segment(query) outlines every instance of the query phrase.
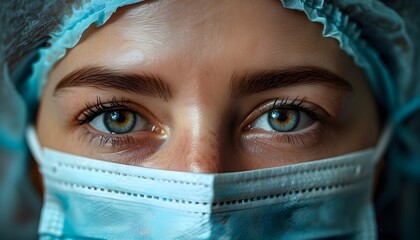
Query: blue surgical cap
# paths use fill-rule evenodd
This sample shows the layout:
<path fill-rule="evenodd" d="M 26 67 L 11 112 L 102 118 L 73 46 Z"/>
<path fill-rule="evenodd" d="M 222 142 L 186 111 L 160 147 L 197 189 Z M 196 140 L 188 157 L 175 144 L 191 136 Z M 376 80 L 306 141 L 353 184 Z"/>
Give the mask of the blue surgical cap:
<path fill-rule="evenodd" d="M 400 194 L 409 213 L 403 209 L 400 217 L 405 233 L 412 234 L 417 230 L 414 224 L 420 221 L 420 145 L 420 83 L 419 79 L 420 73 L 420 41 L 419 18 L 420 2 L 413 0 L 383 0 L 281 0 L 284 7 L 304 12 L 309 20 L 323 24 L 323 36 L 333 38 L 339 42 L 340 48 L 352 57 L 356 65 L 363 69 L 369 81 L 372 90 L 380 107 L 385 110 L 389 122 L 394 128 L 394 134 L 387 153 L 388 164 L 386 181 L 387 185 L 379 205 L 385 208 L 393 197 Z M 27 170 L 28 154 L 24 136 L 25 129 L 32 119 L 49 72 L 55 63 L 66 55 L 66 50 L 72 48 L 77 44 L 85 30 L 94 23 L 98 26 L 104 24 L 119 7 L 139 2 L 141 0 L 91 0 L 89 1 L 75 1 L 71 4 L 66 1 L 59 1 L 52 3 L 31 3 L 27 1 L 1 2 L 0 26 L 2 30 L 0 49 L 1 70 L 0 93 L 1 106 L 0 119 L 0 187 L 1 199 L 0 230 L 7 229 L 13 231 L 13 226 L 27 226 L 28 234 L 33 233 L 33 218 L 28 217 L 26 222 L 21 222 L 14 216 L 24 196 L 27 202 L 28 213 L 38 214 L 39 200 L 30 188 Z"/>

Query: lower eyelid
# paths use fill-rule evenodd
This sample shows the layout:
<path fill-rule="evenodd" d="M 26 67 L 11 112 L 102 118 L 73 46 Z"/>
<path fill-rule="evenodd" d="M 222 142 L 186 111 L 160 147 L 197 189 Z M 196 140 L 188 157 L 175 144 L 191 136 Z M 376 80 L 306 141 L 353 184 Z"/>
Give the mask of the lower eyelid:
<path fill-rule="evenodd" d="M 255 144 L 252 148 L 258 147 L 261 148 L 272 147 L 285 149 L 284 148 L 296 147 L 297 148 L 308 148 L 318 144 L 322 141 L 324 134 L 323 124 L 316 122 L 309 127 L 303 130 L 296 132 L 269 132 L 265 130 L 257 129 L 252 129 L 246 132 L 242 136 L 242 142 L 249 146 Z"/>
<path fill-rule="evenodd" d="M 86 146 L 86 141 L 89 148 L 96 148 L 98 151 L 106 153 L 115 153 L 121 151 L 125 151 L 129 149 L 136 148 L 148 147 L 152 145 L 156 145 L 156 142 L 164 143 L 165 139 L 164 135 L 160 132 L 145 131 L 141 131 L 125 134 L 115 134 L 100 132 L 90 126 L 83 126 L 82 133 L 79 135 L 81 139 L 80 139 Z"/>
<path fill-rule="evenodd" d="M 164 143 L 165 139 L 154 138 L 153 136 L 143 136 L 143 137 L 136 139 L 131 146 L 127 146 L 124 148 L 116 148 L 106 153 L 103 148 L 101 154 L 101 159 L 111 161 L 117 162 L 122 164 L 133 165 L 139 166 L 146 162 L 151 158 L 153 154 L 155 154 Z"/>
<path fill-rule="evenodd" d="M 300 130 L 280 131 L 266 129 L 262 126 L 261 125 L 266 125 L 270 128 L 272 128 L 269 123 L 268 116 L 271 112 L 266 112 L 264 113 L 256 119 L 250 124 L 249 124 L 245 130 L 248 131 L 254 129 L 259 129 L 271 132 L 282 133 L 287 133 L 291 134 L 297 132 L 302 131 L 315 123 L 320 120 L 312 118 L 306 111 L 296 109 L 292 109 L 290 110 L 298 111 L 299 117 L 299 121 L 296 126 L 295 128 L 303 128 Z M 258 127 L 259 124 L 260 126 Z M 304 125 L 303 127 L 301 126 Z"/>

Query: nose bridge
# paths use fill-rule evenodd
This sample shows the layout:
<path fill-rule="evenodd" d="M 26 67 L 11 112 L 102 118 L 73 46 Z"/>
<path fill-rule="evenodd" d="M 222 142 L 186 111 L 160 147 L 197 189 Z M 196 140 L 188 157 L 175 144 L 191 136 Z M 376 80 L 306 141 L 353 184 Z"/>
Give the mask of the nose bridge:
<path fill-rule="evenodd" d="M 171 145 L 175 148 L 177 163 L 177 167 L 171 167 L 179 171 L 207 173 L 218 173 L 223 171 L 222 154 L 222 148 L 221 141 L 223 133 L 220 129 L 223 125 L 222 121 L 216 111 L 210 107 L 204 108 L 196 106 L 190 108 L 186 111 L 182 120 L 179 120 L 180 124 L 178 129 L 172 139 L 173 141 Z"/>
<path fill-rule="evenodd" d="M 190 111 L 189 120 L 191 127 L 190 136 L 191 142 L 186 147 L 188 148 L 185 161 L 188 167 L 187 171 L 206 173 L 217 173 L 223 171 L 222 166 L 221 146 L 220 141 L 221 137 L 221 133 L 220 129 L 221 123 L 218 117 L 217 111 L 210 106 L 205 107 L 207 108 L 195 107 Z"/>
<path fill-rule="evenodd" d="M 189 154 L 186 157 L 187 164 L 189 167 L 188 171 L 194 172 L 209 173 L 216 173 L 223 172 L 222 152 L 220 141 L 221 137 L 219 133 L 220 131 L 215 127 L 208 124 L 203 124 L 199 131 L 196 135 L 192 135 Z"/>
<path fill-rule="evenodd" d="M 209 173 L 218 173 L 223 171 L 222 155 L 223 151 L 221 142 L 225 138 L 223 130 L 226 119 L 221 118 L 226 109 L 226 98 L 225 89 L 213 83 L 230 76 L 222 72 L 212 71 L 213 67 L 210 63 L 198 61 L 195 68 L 189 70 L 181 81 L 185 81 L 186 87 L 182 88 L 182 95 L 178 98 L 176 103 L 177 107 L 176 111 L 170 139 L 170 152 L 176 155 L 171 159 L 177 159 L 176 167 L 173 162 L 170 169 L 179 171 Z"/>

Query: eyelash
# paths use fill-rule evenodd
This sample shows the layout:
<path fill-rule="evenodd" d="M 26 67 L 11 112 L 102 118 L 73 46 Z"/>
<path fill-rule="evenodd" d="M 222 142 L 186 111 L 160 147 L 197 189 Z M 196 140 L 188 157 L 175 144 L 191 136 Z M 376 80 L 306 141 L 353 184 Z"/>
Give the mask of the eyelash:
<path fill-rule="evenodd" d="M 82 125 L 88 123 L 94 119 L 94 118 L 103 113 L 109 111 L 115 110 L 119 110 L 121 109 L 136 112 L 136 111 L 128 105 L 132 103 L 130 99 L 122 97 L 120 101 L 119 102 L 115 96 L 110 100 L 109 99 L 108 103 L 103 103 L 100 97 L 97 97 L 97 98 L 96 102 L 87 103 L 86 106 L 86 110 L 85 110 L 80 114 L 82 114 L 82 118 L 77 119 L 79 125 Z"/>
<path fill-rule="evenodd" d="M 307 97 L 305 97 L 301 98 L 297 97 L 290 102 L 288 97 L 284 97 L 286 98 L 277 98 L 272 105 L 270 109 L 265 108 L 263 107 L 258 109 L 260 115 L 264 114 L 275 109 L 281 108 L 286 109 L 290 109 L 294 110 L 301 111 L 308 115 L 312 120 L 317 121 L 322 121 L 322 117 L 317 114 L 316 115 L 316 110 L 319 108 L 314 106 L 312 107 L 304 106 L 304 105 L 307 101 Z"/>
<path fill-rule="evenodd" d="M 81 114 L 82 116 L 77 119 L 78 125 L 83 125 L 88 123 L 101 114 L 108 111 L 117 110 L 122 110 L 120 109 L 136 112 L 133 108 L 128 105 L 132 103 L 130 99 L 122 97 L 119 101 L 115 96 L 106 103 L 105 104 L 98 95 L 96 102 L 86 103 L 86 109 Z M 93 142 L 97 137 L 100 140 L 99 145 L 101 147 L 105 146 L 106 144 L 111 143 L 112 148 L 127 145 L 134 141 L 133 137 L 127 134 L 113 135 L 108 135 L 100 133 L 94 133 L 90 131 L 86 131 L 84 135 L 89 135 L 89 142 Z"/>
<path fill-rule="evenodd" d="M 122 97 L 119 101 L 115 96 L 106 103 L 105 104 L 98 95 L 96 102 L 86 103 L 86 109 L 80 114 L 83 115 L 76 120 L 80 126 L 90 122 L 99 115 L 105 112 L 115 110 L 126 110 L 136 112 L 130 105 L 132 102 L 130 99 Z M 253 118 L 252 122 L 262 115 L 279 108 L 296 110 L 304 112 L 311 119 L 318 122 L 323 122 L 323 117 L 316 113 L 318 107 L 314 106 L 310 107 L 304 105 L 307 101 L 307 97 L 302 97 L 304 98 L 296 97 L 291 102 L 287 96 L 283 98 L 278 98 L 271 104 L 266 104 L 256 110 L 256 118 Z M 135 139 L 127 134 L 115 135 L 109 135 L 87 132 L 90 136 L 90 142 L 99 137 L 100 139 L 100 146 L 103 146 L 110 142 L 113 148 L 129 144 Z M 280 141 L 283 141 L 293 146 L 299 142 L 304 143 L 304 140 L 309 133 L 304 133 L 277 133 L 272 136 Z M 251 130 L 249 123 L 245 130 Z"/>

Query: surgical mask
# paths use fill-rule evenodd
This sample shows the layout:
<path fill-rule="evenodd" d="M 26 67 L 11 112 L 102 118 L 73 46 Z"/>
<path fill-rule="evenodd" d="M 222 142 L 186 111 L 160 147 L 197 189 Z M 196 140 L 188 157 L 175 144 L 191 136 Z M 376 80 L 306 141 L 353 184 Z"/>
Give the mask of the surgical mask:
<path fill-rule="evenodd" d="M 376 239 L 376 224 L 371 202 L 372 180 L 376 162 L 383 150 L 389 136 L 383 136 L 378 147 L 331 158 L 286 166 L 248 171 L 216 174 L 205 174 L 152 169 L 97 160 L 61 152 L 40 146 L 34 128 L 29 128 L 28 133 L 28 141 L 32 151 L 40 166 L 45 188 L 44 202 L 39 229 L 40 239 L 73 239 L 84 238 L 107 239 L 314 239 L 326 238 L 369 239 Z"/>

